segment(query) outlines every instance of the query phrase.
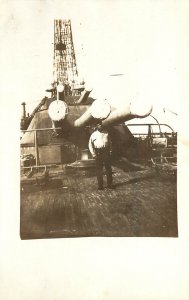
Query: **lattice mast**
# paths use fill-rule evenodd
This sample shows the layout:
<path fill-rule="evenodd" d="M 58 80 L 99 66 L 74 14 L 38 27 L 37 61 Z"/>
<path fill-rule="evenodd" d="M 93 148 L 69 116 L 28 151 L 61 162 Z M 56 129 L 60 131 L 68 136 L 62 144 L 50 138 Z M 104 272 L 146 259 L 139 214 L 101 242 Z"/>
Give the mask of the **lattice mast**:
<path fill-rule="evenodd" d="M 77 80 L 78 74 L 76 62 L 72 33 L 71 24 L 71 20 L 54 20 L 54 55 L 53 72 L 54 82 L 57 84 L 61 83 L 62 84 L 66 87 L 67 87 L 67 93 L 71 95 L 71 91 Z"/>

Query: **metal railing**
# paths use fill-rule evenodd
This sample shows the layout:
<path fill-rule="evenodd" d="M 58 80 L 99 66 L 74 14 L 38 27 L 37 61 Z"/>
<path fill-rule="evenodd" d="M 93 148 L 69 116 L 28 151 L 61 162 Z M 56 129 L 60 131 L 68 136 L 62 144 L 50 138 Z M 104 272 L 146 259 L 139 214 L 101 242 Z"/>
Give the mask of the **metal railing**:
<path fill-rule="evenodd" d="M 165 123 L 160 123 L 156 124 L 152 123 L 148 123 L 144 124 L 127 124 L 127 127 L 133 126 L 134 127 L 139 127 L 144 126 L 142 127 L 147 126 L 148 128 L 148 133 L 140 133 L 142 132 L 134 133 L 131 134 L 141 136 L 144 135 L 142 136 L 156 135 L 160 135 L 160 136 L 166 133 L 168 135 L 172 134 L 176 134 L 176 133 L 171 126 Z M 164 133 L 162 132 L 161 127 L 161 126 L 165 126 L 169 128 L 171 131 L 171 133 L 164 132 Z M 153 132 L 152 129 L 153 126 L 155 126 L 159 128 L 159 132 Z"/>

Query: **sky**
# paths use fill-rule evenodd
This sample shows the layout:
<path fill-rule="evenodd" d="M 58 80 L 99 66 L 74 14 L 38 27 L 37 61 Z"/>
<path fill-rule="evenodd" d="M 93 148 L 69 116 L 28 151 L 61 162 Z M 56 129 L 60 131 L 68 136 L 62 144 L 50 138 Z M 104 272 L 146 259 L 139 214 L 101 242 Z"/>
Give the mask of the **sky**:
<path fill-rule="evenodd" d="M 21 102 L 26 101 L 29 113 L 45 95 L 45 91 L 50 85 L 53 80 L 53 25 L 54 19 L 71 19 L 73 38 L 79 76 L 94 88 L 90 96 L 99 98 L 106 97 L 114 106 L 133 100 L 152 102 L 154 109 L 153 113 L 161 121 L 168 120 L 176 127 L 178 117 L 170 112 L 170 110 L 178 114 L 187 108 L 187 103 L 183 102 L 183 109 L 181 105 L 182 100 L 188 97 L 186 69 L 188 65 L 186 46 L 189 42 L 189 38 L 187 34 L 187 16 L 184 5 L 180 5 L 180 1 L 126 0 L 68 0 L 59 1 L 53 0 L 12 0 L 4 1 L 0 0 L 1 4 L 0 21 L 1 27 L 0 36 L 3 47 L 0 51 L 0 55 L 2 85 L 3 103 L 7 104 L 7 94 L 11 99 L 11 103 L 21 111 Z M 123 76 L 109 76 L 120 72 Z M 166 113 L 163 113 L 163 108 L 166 108 Z"/>

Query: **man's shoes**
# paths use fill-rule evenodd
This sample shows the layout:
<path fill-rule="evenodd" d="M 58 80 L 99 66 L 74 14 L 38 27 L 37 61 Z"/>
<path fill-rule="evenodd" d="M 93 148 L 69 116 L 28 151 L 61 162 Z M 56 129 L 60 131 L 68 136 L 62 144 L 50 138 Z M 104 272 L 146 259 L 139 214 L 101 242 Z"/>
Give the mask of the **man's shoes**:
<path fill-rule="evenodd" d="M 103 190 L 105 188 L 101 187 L 98 187 L 98 190 Z"/>
<path fill-rule="evenodd" d="M 107 188 L 110 189 L 115 189 L 115 185 L 108 185 Z"/>

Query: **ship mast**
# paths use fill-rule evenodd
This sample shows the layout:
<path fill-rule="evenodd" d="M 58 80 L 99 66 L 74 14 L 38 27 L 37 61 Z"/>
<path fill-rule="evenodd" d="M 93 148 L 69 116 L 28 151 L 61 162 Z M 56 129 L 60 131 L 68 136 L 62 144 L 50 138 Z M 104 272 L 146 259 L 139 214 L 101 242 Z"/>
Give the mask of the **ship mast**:
<path fill-rule="evenodd" d="M 54 20 L 54 51 L 53 72 L 54 84 L 64 84 L 64 90 L 65 94 L 69 95 L 73 94 L 74 87 L 76 86 L 78 75 L 76 60 L 73 41 L 71 25 L 71 20 L 58 20 Z"/>

